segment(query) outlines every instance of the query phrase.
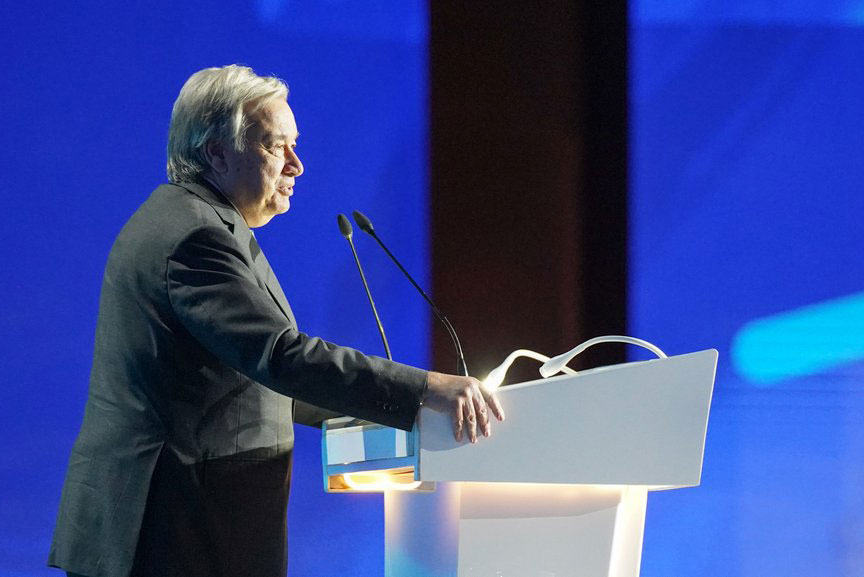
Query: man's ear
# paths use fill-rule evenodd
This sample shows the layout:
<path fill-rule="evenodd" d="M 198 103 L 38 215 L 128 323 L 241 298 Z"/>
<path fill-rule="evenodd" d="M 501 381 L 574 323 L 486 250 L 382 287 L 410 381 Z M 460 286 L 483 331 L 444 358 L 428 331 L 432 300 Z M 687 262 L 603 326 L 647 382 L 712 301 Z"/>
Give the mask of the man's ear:
<path fill-rule="evenodd" d="M 212 171 L 217 174 L 224 174 L 228 171 L 228 167 L 225 156 L 225 146 L 221 141 L 215 140 L 210 140 L 205 144 L 204 151 L 205 158 L 207 161 Z"/>

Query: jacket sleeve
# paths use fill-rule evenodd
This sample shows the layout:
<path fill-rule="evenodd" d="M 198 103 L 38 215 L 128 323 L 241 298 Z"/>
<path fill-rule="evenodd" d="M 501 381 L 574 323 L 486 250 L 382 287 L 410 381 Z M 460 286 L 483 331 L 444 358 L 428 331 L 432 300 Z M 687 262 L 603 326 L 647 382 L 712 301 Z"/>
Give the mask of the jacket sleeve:
<path fill-rule="evenodd" d="M 259 286 L 248 261 L 230 232 L 218 226 L 203 225 L 190 231 L 175 247 L 167 262 L 166 282 L 169 301 L 180 322 L 201 345 L 229 366 L 277 392 L 318 407 L 410 431 L 426 387 L 426 371 L 377 357 L 365 355 L 355 349 L 339 346 L 298 331 L 282 313 L 267 291 Z"/>
<path fill-rule="evenodd" d="M 339 413 L 325 409 L 300 401 L 295 400 L 293 406 L 293 422 L 314 427 L 321 428 L 323 421 L 333 418 L 345 416 L 345 413 Z"/>

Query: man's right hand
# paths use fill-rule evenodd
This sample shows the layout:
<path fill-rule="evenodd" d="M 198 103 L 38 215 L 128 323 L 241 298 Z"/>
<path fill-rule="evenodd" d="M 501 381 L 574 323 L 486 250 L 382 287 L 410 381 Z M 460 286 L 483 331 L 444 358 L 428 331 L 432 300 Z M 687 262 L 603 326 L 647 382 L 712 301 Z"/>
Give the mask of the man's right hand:
<path fill-rule="evenodd" d="M 451 415 L 455 440 L 461 441 L 466 430 L 470 441 L 476 444 L 478 428 L 487 437 L 491 435 L 491 425 L 488 414 L 489 410 L 500 421 L 504 420 L 503 409 L 494 393 L 484 390 L 478 380 L 474 378 L 446 374 L 430 371 L 427 378 L 427 390 L 422 404 L 433 410 Z"/>

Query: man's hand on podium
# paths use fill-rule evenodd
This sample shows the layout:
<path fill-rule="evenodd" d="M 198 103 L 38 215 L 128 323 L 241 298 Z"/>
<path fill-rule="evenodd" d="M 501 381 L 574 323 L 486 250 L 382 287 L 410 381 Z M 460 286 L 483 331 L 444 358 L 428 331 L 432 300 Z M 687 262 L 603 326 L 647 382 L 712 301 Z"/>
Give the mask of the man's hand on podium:
<path fill-rule="evenodd" d="M 466 428 L 470 442 L 477 443 L 478 424 L 483 436 L 491 436 L 491 425 L 488 414 L 489 409 L 500 422 L 504 420 L 503 409 L 494 393 L 484 390 L 478 380 L 474 378 L 446 374 L 430 371 L 428 375 L 428 385 L 423 404 L 433 410 L 451 415 L 455 439 L 461 441 Z"/>

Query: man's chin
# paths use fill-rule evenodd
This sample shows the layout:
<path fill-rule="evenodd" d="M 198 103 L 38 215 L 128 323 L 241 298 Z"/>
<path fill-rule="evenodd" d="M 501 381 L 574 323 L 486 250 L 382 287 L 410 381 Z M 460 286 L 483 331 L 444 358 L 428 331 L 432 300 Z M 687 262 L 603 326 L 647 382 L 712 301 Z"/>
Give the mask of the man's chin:
<path fill-rule="evenodd" d="M 290 200 L 286 197 L 280 200 L 280 201 L 272 212 L 273 216 L 286 213 L 290 208 Z"/>
<path fill-rule="evenodd" d="M 262 227 L 269 223 L 278 213 L 272 210 L 268 210 L 261 212 L 257 213 L 253 218 L 247 218 L 246 221 L 249 228 L 253 229 Z"/>
<path fill-rule="evenodd" d="M 290 207 L 290 195 L 277 192 L 272 198 L 270 203 L 264 208 L 270 213 L 274 215 L 278 214 L 282 214 L 288 211 Z"/>

